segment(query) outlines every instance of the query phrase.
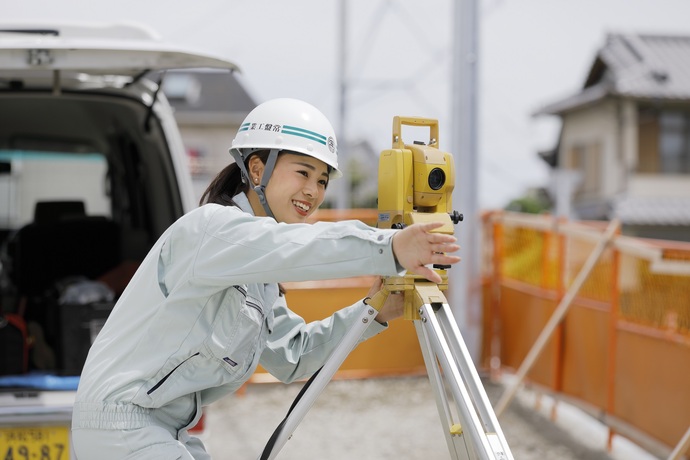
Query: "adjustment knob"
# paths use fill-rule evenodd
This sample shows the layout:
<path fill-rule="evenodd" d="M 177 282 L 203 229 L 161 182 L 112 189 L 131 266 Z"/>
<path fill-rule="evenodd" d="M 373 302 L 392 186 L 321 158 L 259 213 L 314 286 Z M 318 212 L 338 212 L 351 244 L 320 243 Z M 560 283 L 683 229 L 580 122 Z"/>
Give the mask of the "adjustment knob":
<path fill-rule="evenodd" d="M 454 211 L 451 213 L 449 213 L 450 217 L 454 224 L 458 224 L 461 220 L 462 222 L 464 218 L 463 214 L 456 212 L 458 211 Z"/>

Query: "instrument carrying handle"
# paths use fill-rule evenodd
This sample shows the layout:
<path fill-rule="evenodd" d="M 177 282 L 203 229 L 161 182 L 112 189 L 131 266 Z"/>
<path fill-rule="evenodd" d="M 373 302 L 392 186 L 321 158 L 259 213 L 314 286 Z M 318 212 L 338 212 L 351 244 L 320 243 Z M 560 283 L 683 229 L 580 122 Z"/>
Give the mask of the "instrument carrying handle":
<path fill-rule="evenodd" d="M 438 148 L 438 139 L 439 131 L 438 120 L 434 119 L 417 117 L 407 117 L 395 116 L 393 120 L 393 127 L 392 144 L 394 149 L 404 149 L 404 142 L 402 138 L 402 125 L 428 127 L 430 128 L 430 137 L 428 145 L 435 148 Z"/>

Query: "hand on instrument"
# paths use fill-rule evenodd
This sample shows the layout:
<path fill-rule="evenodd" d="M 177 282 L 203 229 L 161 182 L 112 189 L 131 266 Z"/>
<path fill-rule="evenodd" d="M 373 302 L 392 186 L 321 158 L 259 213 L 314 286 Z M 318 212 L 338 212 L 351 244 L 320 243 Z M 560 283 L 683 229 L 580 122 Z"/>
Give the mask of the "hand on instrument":
<path fill-rule="evenodd" d="M 385 301 L 383 306 L 375 318 L 376 321 L 380 323 L 385 323 L 398 318 L 403 315 L 404 298 L 402 293 L 389 293 Z M 368 296 L 370 298 L 374 297 L 383 287 L 383 279 L 379 277 L 376 280 L 369 291 Z"/>
<path fill-rule="evenodd" d="M 393 251 L 398 263 L 404 267 L 408 272 L 422 276 L 434 283 L 440 283 L 442 280 L 439 274 L 425 266 L 429 264 L 451 265 L 460 261 L 460 257 L 446 254 L 454 252 L 461 248 L 456 243 L 457 239 L 452 235 L 437 233 L 431 233 L 431 231 L 442 226 L 442 222 L 430 222 L 432 223 L 413 224 L 396 233 L 393 238 Z"/>

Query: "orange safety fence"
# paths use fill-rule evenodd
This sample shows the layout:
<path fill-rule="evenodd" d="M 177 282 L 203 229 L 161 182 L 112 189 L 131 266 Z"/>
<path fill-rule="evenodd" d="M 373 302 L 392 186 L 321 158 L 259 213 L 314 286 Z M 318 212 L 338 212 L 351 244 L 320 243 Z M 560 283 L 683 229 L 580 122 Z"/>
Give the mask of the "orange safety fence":
<path fill-rule="evenodd" d="M 527 374 L 529 385 L 577 405 L 611 427 L 612 431 L 626 436 L 651 452 L 666 454 L 680 441 L 690 424 L 690 243 L 648 240 L 617 235 L 592 268 L 564 318 Z M 482 354 L 479 366 L 493 371 L 518 369 L 607 228 L 608 222 L 569 222 L 546 216 L 492 211 L 484 215 L 482 238 Z M 392 323 L 388 331 L 362 343 L 345 360 L 335 378 L 356 378 L 398 375 L 425 374 L 426 370 L 412 322 L 399 320 Z M 321 319 L 367 295 L 373 276 L 348 279 L 286 284 L 288 305 L 307 321 Z M 376 209 L 357 210 L 320 210 L 314 219 L 327 221 L 356 219 L 375 226 L 377 217 Z M 261 368 L 252 377 L 251 382 L 276 381 Z"/>
<path fill-rule="evenodd" d="M 690 243 L 631 238 L 617 234 L 593 266 L 561 322 L 526 375 L 530 384 L 578 405 L 605 423 L 615 432 L 625 435 L 652 452 L 666 454 L 679 442 L 690 425 Z M 549 216 L 496 212 L 485 215 L 483 241 L 483 304 L 484 310 L 482 363 L 486 368 L 513 370 L 518 369 L 604 232 L 608 222 L 569 222 Z"/>

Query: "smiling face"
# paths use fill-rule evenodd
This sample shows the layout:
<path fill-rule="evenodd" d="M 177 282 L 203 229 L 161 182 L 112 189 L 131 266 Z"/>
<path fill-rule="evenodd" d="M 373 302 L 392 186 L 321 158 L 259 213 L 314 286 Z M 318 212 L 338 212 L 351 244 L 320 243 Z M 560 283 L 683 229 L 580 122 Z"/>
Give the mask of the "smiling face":
<path fill-rule="evenodd" d="M 277 221 L 287 223 L 303 223 L 323 202 L 329 177 L 327 165 L 321 161 L 309 156 L 283 152 L 279 156 L 265 192 L 268 203 Z M 264 169 L 264 164 L 258 158 L 254 157 L 249 162 L 249 173 L 260 182 Z M 253 205 L 254 210 L 257 215 L 265 215 L 263 209 L 259 203 L 259 209 Z M 251 192 L 257 199 L 256 194 Z"/>

